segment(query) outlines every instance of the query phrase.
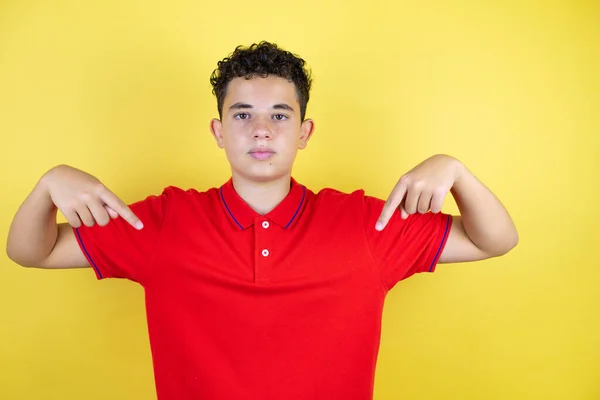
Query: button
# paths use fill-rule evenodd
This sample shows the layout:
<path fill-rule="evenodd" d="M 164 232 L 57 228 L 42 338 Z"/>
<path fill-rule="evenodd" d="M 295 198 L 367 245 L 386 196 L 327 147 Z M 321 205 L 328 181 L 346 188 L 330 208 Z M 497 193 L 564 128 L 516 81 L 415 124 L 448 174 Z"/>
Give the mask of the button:
<path fill-rule="evenodd" d="M 269 250 L 267 249 L 263 249 L 262 252 L 262 256 L 267 257 L 269 254 Z"/>
<path fill-rule="evenodd" d="M 268 221 L 263 221 L 262 223 L 262 227 L 266 229 L 269 228 L 270 225 Z"/>

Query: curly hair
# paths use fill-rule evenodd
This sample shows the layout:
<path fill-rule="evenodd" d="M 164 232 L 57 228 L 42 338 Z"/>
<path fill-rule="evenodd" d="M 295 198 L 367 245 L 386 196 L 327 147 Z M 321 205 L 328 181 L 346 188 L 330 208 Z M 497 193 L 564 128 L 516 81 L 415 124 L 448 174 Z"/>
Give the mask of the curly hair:
<path fill-rule="evenodd" d="M 271 75 L 282 77 L 295 84 L 298 100 L 300 107 L 301 121 L 304 121 L 312 80 L 310 72 L 305 66 L 306 62 L 297 56 L 280 48 L 275 44 L 264 41 L 247 47 L 238 46 L 232 54 L 217 63 L 217 67 L 209 78 L 213 89 L 212 93 L 216 95 L 219 117 L 222 118 L 223 104 L 229 82 L 236 77 L 244 77 L 250 80 L 254 75 L 264 77 Z"/>

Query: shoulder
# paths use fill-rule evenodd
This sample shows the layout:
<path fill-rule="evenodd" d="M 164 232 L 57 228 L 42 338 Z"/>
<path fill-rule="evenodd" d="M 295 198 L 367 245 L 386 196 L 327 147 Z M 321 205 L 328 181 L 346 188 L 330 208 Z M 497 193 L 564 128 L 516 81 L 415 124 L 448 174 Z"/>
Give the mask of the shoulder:
<path fill-rule="evenodd" d="M 160 196 L 168 197 L 175 199 L 181 199 L 185 200 L 211 197 L 218 196 L 219 189 L 214 187 L 206 189 L 202 191 L 195 188 L 189 188 L 185 189 L 178 186 L 171 185 L 163 188 Z"/>
<path fill-rule="evenodd" d="M 367 215 L 376 214 L 381 211 L 385 202 L 378 198 L 367 194 L 364 189 L 358 189 L 346 191 L 332 188 L 324 188 L 317 191 L 314 195 L 313 207 L 318 210 L 337 215 L 345 213 L 350 213 L 355 216 L 358 213 Z"/>
<path fill-rule="evenodd" d="M 178 207 L 188 205 L 199 204 L 205 204 L 217 200 L 219 195 L 219 189 L 213 187 L 203 191 L 193 188 L 189 188 L 185 189 L 181 187 L 173 185 L 169 185 L 154 193 L 148 195 L 144 198 L 138 201 L 137 203 L 159 203 L 170 207 L 174 204 Z"/>
<path fill-rule="evenodd" d="M 384 200 L 378 198 L 367 194 L 364 189 L 357 189 L 349 191 L 344 191 L 333 188 L 323 188 L 316 192 L 314 196 L 315 197 L 315 201 L 324 204 L 339 205 L 337 206 L 348 205 L 372 205 L 376 206 L 379 205 L 383 206 Z"/>
<path fill-rule="evenodd" d="M 344 191 L 334 188 L 326 187 L 318 190 L 314 192 L 314 198 L 315 202 L 322 204 L 341 204 L 350 202 L 363 196 L 365 190 L 359 189 L 352 191 Z"/>

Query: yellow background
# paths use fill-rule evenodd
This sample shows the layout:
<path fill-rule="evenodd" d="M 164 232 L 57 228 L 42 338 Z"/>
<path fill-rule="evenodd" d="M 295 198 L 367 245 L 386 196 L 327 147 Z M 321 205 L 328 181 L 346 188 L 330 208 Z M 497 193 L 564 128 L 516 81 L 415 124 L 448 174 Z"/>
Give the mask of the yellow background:
<path fill-rule="evenodd" d="M 386 307 L 374 398 L 378 399 L 600 399 L 600 267 L 597 254 L 599 244 L 600 100 L 600 5 L 595 1 L 501 2 L 456 1 L 420 2 L 306 0 L 299 5 L 292 2 L 110 1 L 1 1 L 0 5 L 0 170 L 1 186 L 0 230 L 3 241 L 15 211 L 45 170 L 63 162 L 95 174 L 128 203 L 172 185 L 203 189 L 220 184 L 230 175 L 227 161 L 208 131 L 209 120 L 218 114 L 208 79 L 217 62 L 239 45 L 268 39 L 306 58 L 316 78 L 308 111 L 318 127 L 309 147 L 300 154 L 293 176 L 315 190 L 325 186 L 348 190 L 364 187 L 369 194 L 385 197 L 402 174 L 433 153 L 449 153 L 460 159 L 503 200 L 516 221 L 521 236 L 519 247 L 503 258 L 470 264 L 440 266 L 435 274 L 425 274 L 402 282 L 390 293 Z M 155 399 L 141 287 L 126 281 L 97 282 L 91 270 L 49 271 L 19 268 L 2 253 L 0 257 L 0 399 Z M 449 196 L 445 211 L 457 211 Z"/>

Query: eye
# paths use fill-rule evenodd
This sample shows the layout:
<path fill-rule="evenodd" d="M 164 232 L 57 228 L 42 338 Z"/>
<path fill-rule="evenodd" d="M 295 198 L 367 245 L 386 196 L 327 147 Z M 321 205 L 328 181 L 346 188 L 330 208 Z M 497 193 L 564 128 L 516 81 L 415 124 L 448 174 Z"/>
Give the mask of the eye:
<path fill-rule="evenodd" d="M 250 116 L 246 113 L 237 113 L 239 114 L 235 114 L 234 117 L 235 119 L 244 120 L 248 119 L 249 117 Z"/>
<path fill-rule="evenodd" d="M 274 117 L 277 121 L 282 121 L 287 119 L 288 117 L 286 115 L 282 114 L 275 114 Z"/>

